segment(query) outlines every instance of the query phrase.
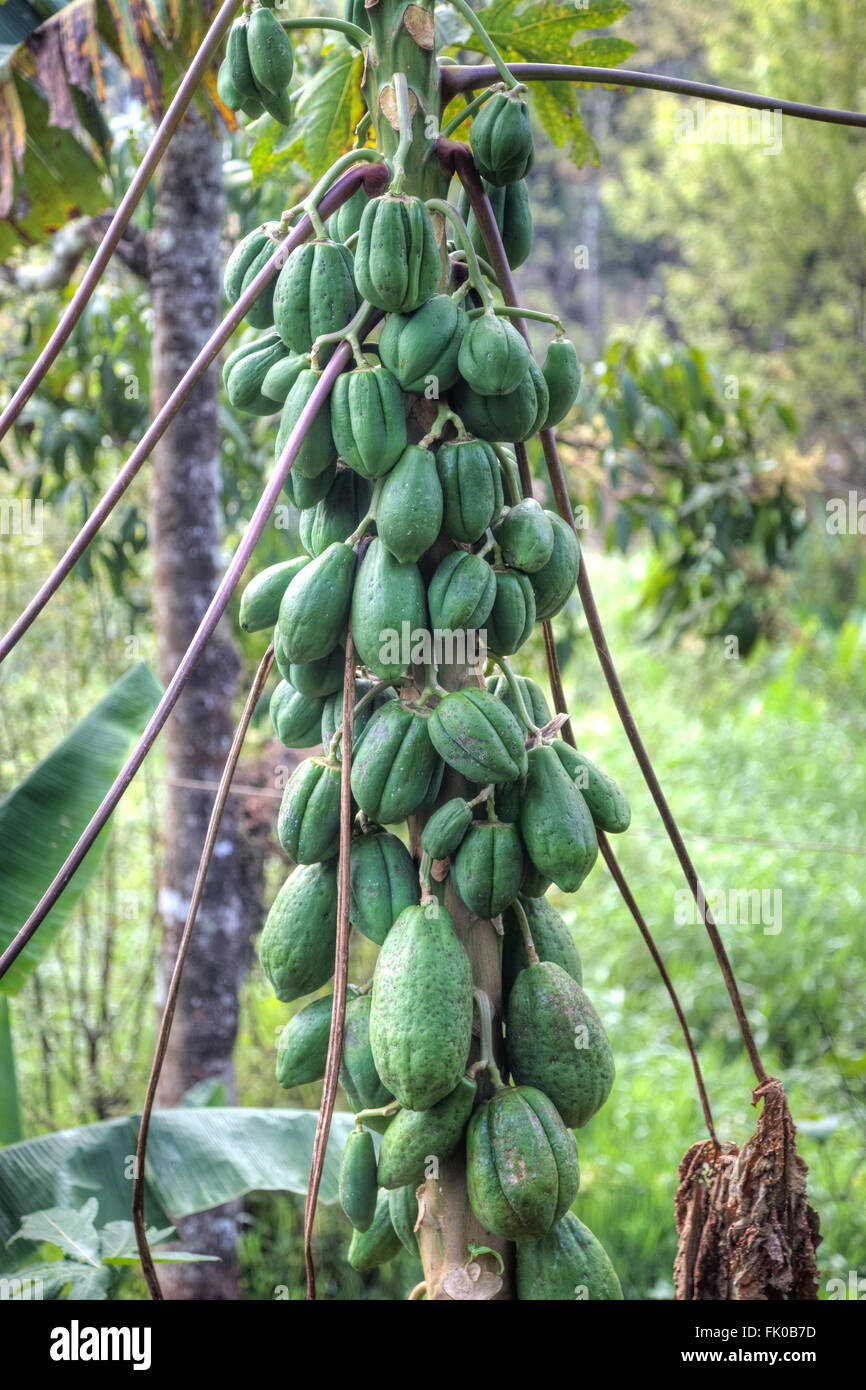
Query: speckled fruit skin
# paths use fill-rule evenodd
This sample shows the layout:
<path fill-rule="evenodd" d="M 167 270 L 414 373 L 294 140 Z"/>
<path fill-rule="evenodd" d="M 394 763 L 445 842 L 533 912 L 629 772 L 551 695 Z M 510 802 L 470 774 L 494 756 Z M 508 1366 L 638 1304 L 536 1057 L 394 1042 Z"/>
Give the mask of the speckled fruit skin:
<path fill-rule="evenodd" d="M 571 933 L 560 913 L 543 897 L 534 898 L 521 896 L 520 901 L 528 920 L 535 950 L 540 960 L 553 962 L 563 968 L 580 986 L 583 982 L 582 963 Z M 502 959 L 503 994 L 507 1000 L 517 976 L 529 965 L 522 932 L 513 908 L 506 911 L 503 918 L 504 933 Z"/>
<path fill-rule="evenodd" d="M 375 1213 L 371 1226 L 364 1232 L 354 1231 L 347 1256 L 349 1264 L 355 1269 L 362 1272 L 378 1267 L 394 1258 L 402 1248 L 402 1243 L 391 1221 L 389 1208 L 388 1193 L 381 1189 L 378 1194 Z"/>
<path fill-rule="evenodd" d="M 524 853 L 519 833 L 515 825 L 493 821 L 471 825 L 451 864 L 452 881 L 460 898 L 479 919 L 487 921 L 499 916 L 517 897 L 525 867 Z"/>
<path fill-rule="evenodd" d="M 522 1243 L 517 1250 L 517 1295 L 519 1301 L 618 1301 L 623 1299 L 621 1285 L 607 1253 L 594 1235 L 574 1214 L 569 1211 L 548 1235 L 536 1241 Z"/>
<path fill-rule="evenodd" d="M 419 880 L 412 858 L 401 840 L 393 834 L 383 832 L 361 836 L 354 840 L 351 847 L 351 886 L 350 919 L 354 928 L 378 945 L 383 943 L 393 924 L 405 909 L 418 903 L 420 896 Z"/>
<path fill-rule="evenodd" d="M 580 790 L 596 826 L 608 833 L 622 833 L 629 828 L 631 814 L 629 804 L 617 783 L 581 753 L 560 741 L 556 741 L 552 746 L 571 780 Z"/>
<path fill-rule="evenodd" d="M 598 854 L 598 844 L 595 829 L 588 809 L 551 746 L 537 746 L 529 752 L 526 785 L 521 809 L 520 826 L 526 848 L 533 865 L 565 892 L 576 892 L 592 869 Z"/>
<path fill-rule="evenodd" d="M 370 1044 L 370 1022 L 371 1000 L 369 994 L 348 1000 L 346 1009 L 343 1050 L 340 1071 L 340 1082 L 355 1113 L 367 1109 L 378 1109 L 387 1105 L 393 1098 L 391 1092 L 383 1084 L 376 1069 Z"/>
<path fill-rule="evenodd" d="M 278 1083 L 286 1089 L 318 1081 L 324 1078 L 332 1016 L 333 994 L 312 1001 L 302 1009 L 286 1024 L 278 1039 L 275 1074 Z"/>
<path fill-rule="evenodd" d="M 409 908 L 398 918 L 380 951 L 374 975 L 370 1024 L 371 1047 L 378 1073 L 402 1106 L 415 1110 L 427 1110 L 452 1092 L 461 1079 L 468 1058 L 471 1039 L 473 999 L 470 962 L 446 910 L 436 903 Z"/>
<path fill-rule="evenodd" d="M 377 1206 L 378 1190 L 376 1174 L 377 1164 L 372 1135 L 367 1129 L 357 1128 L 348 1135 L 343 1152 L 339 1177 L 339 1200 L 344 1213 L 357 1231 L 368 1231 L 373 1223 Z"/>
<path fill-rule="evenodd" d="M 278 838 L 288 857 L 298 864 L 317 864 L 335 857 L 339 851 L 340 827 L 340 792 L 341 770 L 337 761 L 325 758 L 313 758 L 300 763 L 285 786 L 278 821 Z"/>
<path fill-rule="evenodd" d="M 510 993 L 507 1010 L 507 1049 L 510 1068 L 517 1084 L 539 1087 L 549 1096 L 568 1128 L 582 1128 L 605 1103 L 612 1089 L 616 1069 L 607 1036 L 588 995 L 562 967 L 548 960 L 535 964 L 520 972 Z"/>
<path fill-rule="evenodd" d="M 501 1089 L 471 1117 L 467 1138 L 467 1180 L 470 1202 L 479 1221 L 490 1232 L 512 1241 L 534 1240 L 548 1233 L 567 1211 L 577 1194 L 580 1177 L 576 1143 L 546 1095 L 531 1086 Z"/>
<path fill-rule="evenodd" d="M 477 1093 L 477 1083 L 464 1076 L 454 1091 L 430 1109 L 420 1112 L 407 1109 L 400 1110 L 383 1137 L 379 1155 L 378 1184 L 388 1189 L 398 1189 L 410 1184 L 416 1187 L 425 1180 L 427 1160 L 432 1157 L 441 1162 L 450 1157 L 460 1141 L 472 1111 Z"/>
<path fill-rule="evenodd" d="M 351 777 L 352 792 L 361 808 L 372 821 L 385 825 L 401 822 L 417 811 L 431 792 L 435 796 L 441 761 L 429 737 L 429 720 L 411 711 L 397 699 L 384 704 L 367 726 L 355 749 Z"/>
<path fill-rule="evenodd" d="M 294 871 L 278 894 L 267 917 L 259 945 L 261 963 L 277 998 L 283 1002 L 290 1002 L 322 987 L 332 976 L 336 941 L 337 913 L 337 860 L 301 867 Z"/>
<path fill-rule="evenodd" d="M 524 731 L 504 704 L 489 692 L 470 687 L 447 695 L 434 710 L 429 720 L 430 738 L 442 758 L 470 781 L 480 784 L 510 782 L 524 776 L 528 767 Z"/>

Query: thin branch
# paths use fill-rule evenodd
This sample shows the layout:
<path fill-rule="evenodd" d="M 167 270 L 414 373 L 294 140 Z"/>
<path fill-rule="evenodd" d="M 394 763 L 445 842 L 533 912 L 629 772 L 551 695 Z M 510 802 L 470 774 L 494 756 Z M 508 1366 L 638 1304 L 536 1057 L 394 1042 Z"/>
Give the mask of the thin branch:
<path fill-rule="evenodd" d="M 350 922 L 350 852 L 353 809 L 350 786 L 355 706 L 355 650 L 350 627 L 347 640 L 343 684 L 340 844 L 338 870 L 338 913 L 332 1017 L 326 1068 L 314 1142 L 305 1208 L 304 1231 L 304 1247 L 308 1302 L 316 1300 L 315 1270 L 312 1252 L 313 1226 L 336 1096 L 343 1043 L 347 989 Z"/>
<path fill-rule="evenodd" d="M 72 332 L 121 239 L 134 211 L 146 189 L 219 46 L 233 21 L 237 8 L 237 0 L 225 0 L 204 38 L 118 208 L 104 239 L 57 327 L 35 363 L 0 417 L 0 441 L 4 437 L 56 359 Z"/>
<path fill-rule="evenodd" d="M 243 319 L 248 309 L 284 262 L 286 256 L 310 237 L 313 226 L 306 215 L 281 244 L 208 340 L 156 416 L 123 467 L 51 574 L 0 642 L 0 664 L 6 658 L 72 570 L 179 412 L 195 386 Z M 365 166 L 347 172 L 321 199 L 322 216 L 328 217 L 347 200 L 363 181 L 373 194 L 388 182 L 386 166 Z"/>
<path fill-rule="evenodd" d="M 700 82 L 623 69 L 588 66 L 514 62 L 508 64 L 510 72 L 522 82 L 569 82 L 650 89 L 756 109 L 777 112 L 796 118 L 854 127 L 866 128 L 866 113 L 830 108 L 775 98 Z M 445 65 L 441 70 L 444 104 L 461 92 L 479 88 L 500 80 L 498 71 L 491 65 Z"/>
<path fill-rule="evenodd" d="M 144 1206 L 146 1156 L 151 1115 L 169 1041 L 184 966 L 232 781 L 250 722 L 271 670 L 275 655 L 272 643 L 262 659 L 251 687 L 227 757 L 213 806 L 184 927 L 180 940 L 160 1024 L 137 1140 L 132 1199 L 132 1214 L 140 1260 L 151 1298 L 158 1301 L 164 1299 L 147 1239 Z"/>
<path fill-rule="evenodd" d="M 175 673 L 146 728 L 103 801 L 36 908 L 0 958 L 0 979 L 12 965 L 65 888 L 136 775 L 174 707 L 218 624 L 259 540 L 307 432 L 329 394 L 337 377 L 350 360 L 352 348 L 345 342 L 337 350 L 325 369 L 287 442 L 273 473 L 247 527 L 244 536 Z M 382 316 L 373 310 L 368 326 L 373 326 Z"/>

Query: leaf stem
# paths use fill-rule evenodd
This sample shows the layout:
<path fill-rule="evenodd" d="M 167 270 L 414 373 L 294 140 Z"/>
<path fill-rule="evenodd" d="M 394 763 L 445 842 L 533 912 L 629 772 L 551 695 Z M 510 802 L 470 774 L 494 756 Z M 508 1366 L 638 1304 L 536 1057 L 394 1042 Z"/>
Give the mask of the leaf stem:
<path fill-rule="evenodd" d="M 530 965 L 540 964 L 534 944 L 528 919 L 524 908 L 518 897 L 512 904 L 512 908 L 518 921 L 523 938 Z"/>
<path fill-rule="evenodd" d="M 494 1085 L 498 1089 L 504 1089 L 503 1079 L 494 1059 L 492 1005 L 488 994 L 479 988 L 473 991 L 479 1015 L 482 1059 L 486 1061 L 487 1067 Z"/>
<path fill-rule="evenodd" d="M 521 85 L 509 70 L 494 43 L 480 19 L 465 0 L 449 0 L 453 7 L 461 14 L 475 34 L 480 42 L 481 48 L 488 54 L 507 88 L 512 89 Z"/>
<path fill-rule="evenodd" d="M 362 49 L 372 43 L 371 35 L 359 26 L 348 21 L 335 18 L 301 17 L 282 17 L 276 9 L 272 12 L 284 28 L 301 30 L 312 29 L 324 29 L 338 32 L 357 41 Z"/>
<path fill-rule="evenodd" d="M 540 322 L 553 324 L 557 330 L 557 336 L 561 337 L 565 334 L 562 322 L 558 316 L 549 314 L 539 310 L 529 310 L 524 308 L 503 304 L 494 306 L 492 311 L 499 316 L 512 317 L 519 317 Z M 474 319 L 479 317 L 486 311 L 480 308 L 476 308 L 468 311 L 469 318 Z"/>
<path fill-rule="evenodd" d="M 495 657 L 494 662 L 502 671 L 515 701 L 521 721 L 534 737 L 540 736 L 541 730 L 533 723 L 526 706 L 522 691 L 508 662 L 503 657 Z"/>
<path fill-rule="evenodd" d="M 466 122 L 481 106 L 487 102 L 492 94 L 493 89 L 486 89 L 466 104 L 445 126 L 441 132 L 441 138 L 448 138 Z"/>
<path fill-rule="evenodd" d="M 493 296 L 483 277 L 476 252 L 463 219 L 455 207 L 446 201 L 434 198 L 427 201 L 427 208 L 439 212 L 450 221 L 457 235 L 459 243 L 466 255 L 470 278 L 473 288 L 479 293 L 486 307 L 492 307 L 494 303 Z M 476 314 L 484 312 L 484 308 L 471 312 Z"/>

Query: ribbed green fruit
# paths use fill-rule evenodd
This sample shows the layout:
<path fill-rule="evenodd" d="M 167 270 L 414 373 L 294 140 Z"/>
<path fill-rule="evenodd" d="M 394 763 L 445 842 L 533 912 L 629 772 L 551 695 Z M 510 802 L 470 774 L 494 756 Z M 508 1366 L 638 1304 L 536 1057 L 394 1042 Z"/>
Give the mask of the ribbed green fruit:
<path fill-rule="evenodd" d="M 596 827 L 608 833 L 622 833 L 628 829 L 631 818 L 630 807 L 618 784 L 587 758 L 565 743 L 558 740 L 552 746 L 570 779 L 581 794 L 589 810 Z"/>
<path fill-rule="evenodd" d="M 327 468 L 314 478 L 309 478 L 300 474 L 294 475 L 290 472 L 283 485 L 283 490 L 300 512 L 316 506 L 328 493 L 332 487 L 337 475 L 337 461 L 335 457 Z"/>
<path fill-rule="evenodd" d="M 524 704 L 533 722 L 540 728 L 544 728 L 553 718 L 545 695 L 540 686 L 532 678 L 516 675 L 514 679 L 522 695 Z M 506 705 L 520 723 L 515 697 L 504 675 L 495 678 L 489 686 L 490 691 Z"/>
<path fill-rule="evenodd" d="M 496 573 L 497 593 L 486 624 L 488 650 L 500 656 L 510 656 L 519 650 L 531 635 L 536 619 L 534 592 L 529 577 L 520 571 L 509 569 L 503 570 L 497 569 Z"/>
<path fill-rule="evenodd" d="M 411 856 L 402 841 L 392 833 L 380 832 L 361 836 L 352 841 L 350 867 L 350 920 L 355 929 L 378 945 L 383 943 L 393 924 L 404 910 L 418 903 L 420 896 L 418 873 Z"/>
<path fill-rule="evenodd" d="M 356 1231 L 365 1232 L 372 1226 L 376 1211 L 378 1192 L 376 1171 L 377 1161 L 371 1133 L 362 1127 L 356 1127 L 347 1137 L 341 1161 L 339 1179 L 339 1201 L 344 1213 Z"/>
<path fill-rule="evenodd" d="M 378 1073 L 402 1106 L 415 1110 L 427 1110 L 452 1092 L 459 1083 L 467 1063 L 471 1039 L 473 1003 L 472 974 L 468 956 L 455 931 L 449 914 L 437 903 L 408 908 L 394 924 L 381 949 L 375 969 L 370 1020 L 370 1042 Z"/>
<path fill-rule="evenodd" d="M 293 872 L 278 894 L 268 914 L 259 944 L 261 964 L 277 998 L 283 1002 L 289 1002 L 319 989 L 326 984 L 333 974 L 337 924 L 337 861 L 300 867 Z"/>
<path fill-rule="evenodd" d="M 517 1084 L 542 1087 L 569 1128 L 582 1128 L 605 1103 L 612 1089 L 616 1070 L 607 1035 L 587 994 L 563 968 L 550 960 L 529 966 L 517 976 L 509 997 L 507 1012 L 507 1045 L 509 1066 Z"/>
<path fill-rule="evenodd" d="M 341 688 L 330 697 L 326 697 L 321 722 L 321 736 L 323 747 L 328 749 L 337 730 L 342 728 L 343 708 L 343 692 Z M 381 706 L 396 697 L 393 690 L 387 689 L 378 692 L 360 712 L 356 712 L 353 725 L 353 749 L 357 747 L 359 741 L 367 725 Z M 355 701 L 356 707 L 370 690 L 373 683 L 359 678 L 355 685 Z M 335 746 L 334 755 L 338 760 L 342 762 L 342 739 Z"/>
<path fill-rule="evenodd" d="M 458 797 L 446 802 L 436 810 L 424 826 L 421 842 L 423 851 L 435 860 L 443 860 L 456 852 L 473 821 L 473 810 L 470 804 L 463 799 Z"/>
<path fill-rule="evenodd" d="M 281 603 L 278 624 L 286 655 L 291 663 L 311 662 L 328 656 L 337 645 L 344 633 L 349 615 L 355 566 L 355 554 L 351 548 L 341 543 L 335 543 L 301 570 L 288 586 Z"/>
<path fill-rule="evenodd" d="M 321 1080 L 325 1073 L 332 1018 L 333 993 L 314 1000 L 298 1012 L 284 1027 L 278 1039 L 276 1065 L 276 1079 L 283 1088 L 289 1089 Z"/>
<path fill-rule="evenodd" d="M 539 431 L 546 417 L 549 406 L 549 393 L 543 374 L 534 359 L 530 357 L 526 374 L 516 389 L 503 396 L 483 396 L 461 381 L 448 393 L 450 403 L 468 430 L 479 438 L 493 442 L 523 442 Z"/>
<path fill-rule="evenodd" d="M 430 214 L 421 198 L 390 194 L 371 200 L 362 216 L 355 256 L 355 276 L 359 295 L 377 308 L 390 312 L 406 313 L 418 308 L 435 293 L 442 275 L 442 262 Z"/>
<path fill-rule="evenodd" d="M 534 1240 L 549 1233 L 569 1208 L 578 1192 L 580 1176 L 576 1143 L 545 1094 L 529 1085 L 499 1090 L 471 1118 L 467 1138 L 467 1183 L 470 1203 L 480 1223 L 490 1232 L 512 1241 Z"/>
<path fill-rule="evenodd" d="M 480 556 L 464 551 L 456 551 L 444 558 L 436 569 L 427 591 L 427 599 L 432 631 L 466 632 L 482 630 L 492 608 L 496 594 L 496 579 L 492 567 Z"/>
<path fill-rule="evenodd" d="M 326 487 L 318 496 L 324 496 L 331 484 L 336 469 L 337 455 L 331 432 L 330 401 L 325 399 L 320 406 L 295 454 L 292 470 L 295 477 L 315 479 L 333 469 Z M 321 379 L 321 373 L 305 368 L 297 377 L 284 403 L 275 445 L 275 459 L 279 460 L 289 440 Z M 299 500 L 298 505 L 313 505 Z"/>
<path fill-rule="evenodd" d="M 448 1159 L 458 1146 L 470 1117 L 477 1094 L 477 1083 L 464 1075 L 453 1091 L 431 1108 L 423 1111 L 400 1110 L 384 1135 L 379 1153 L 378 1180 L 381 1186 L 391 1190 L 410 1185 L 414 1189 L 429 1176 L 438 1176 L 438 1165 Z"/>
<path fill-rule="evenodd" d="M 549 1234 L 536 1241 L 520 1243 L 517 1252 L 517 1293 L 519 1301 L 618 1301 L 624 1299 L 620 1282 L 606 1251 L 594 1235 L 573 1213 L 568 1212 Z"/>
<path fill-rule="evenodd" d="M 276 269 L 246 312 L 246 321 L 253 327 L 261 329 L 273 329 L 273 304 L 278 271 Z M 267 233 L 255 256 L 248 265 L 242 280 L 238 297 L 250 289 L 255 279 L 277 252 L 278 243 Z"/>
<path fill-rule="evenodd" d="M 443 491 L 443 524 L 446 534 L 457 543 L 473 544 L 483 535 L 499 514 L 504 503 L 500 465 L 490 445 L 480 439 L 466 439 L 440 446 L 436 455 L 437 468 Z"/>
<path fill-rule="evenodd" d="M 527 857 L 523 881 L 521 885 L 521 895 L 525 898 L 531 900 L 542 899 L 552 885 L 552 880 L 535 867 L 531 860 Z"/>
<path fill-rule="evenodd" d="M 397 1255 L 402 1249 L 401 1241 L 391 1222 L 389 1211 L 388 1193 L 383 1190 L 379 1193 L 373 1223 L 366 1232 L 354 1231 L 349 1247 L 347 1258 L 351 1267 L 360 1272 L 365 1272 L 387 1263 Z"/>
<path fill-rule="evenodd" d="M 369 200 L 364 184 L 360 184 L 348 200 L 333 214 L 328 224 L 328 234 L 335 242 L 345 242 L 359 230 L 362 216 Z"/>
<path fill-rule="evenodd" d="M 483 179 L 484 189 L 490 202 L 502 240 L 507 260 L 512 270 L 519 268 L 530 256 L 533 242 L 533 224 L 528 187 L 523 179 L 505 186 L 498 187 Z M 458 201 L 458 208 L 465 221 L 476 252 L 487 259 L 489 253 L 478 223 L 470 207 L 468 198 L 464 192 Z"/>
<path fill-rule="evenodd" d="M 325 496 L 314 507 L 302 512 L 299 521 L 299 532 L 301 543 L 310 556 L 317 557 L 334 542 L 347 540 L 354 532 L 368 510 L 372 493 L 371 485 L 350 468 L 341 468 Z"/>
<path fill-rule="evenodd" d="M 402 674 L 411 660 L 411 644 L 414 633 L 426 631 L 428 623 L 425 586 L 417 565 L 400 563 L 377 536 L 371 543 L 359 567 L 352 598 L 352 631 L 359 658 L 368 669 L 381 679 L 391 680 Z"/>
<path fill-rule="evenodd" d="M 469 828 L 452 862 L 451 875 L 455 890 L 472 913 L 485 922 L 498 917 L 518 896 L 524 869 L 524 851 L 516 825 L 492 821 L 475 823 Z"/>
<path fill-rule="evenodd" d="M 568 415 L 576 401 L 581 385 L 582 371 L 574 343 L 565 338 L 557 338 L 549 345 L 542 371 L 549 390 L 549 405 L 543 428 L 548 429 L 555 427 Z"/>
<path fill-rule="evenodd" d="M 366 31 L 368 35 L 372 32 L 369 16 L 365 4 L 365 0 L 345 0 L 344 17 L 347 21 Z M 361 48 L 360 42 L 350 35 L 349 41 L 355 48 Z"/>
<path fill-rule="evenodd" d="M 526 785 L 521 809 L 520 828 L 529 857 L 536 868 L 550 879 L 564 892 L 576 892 L 592 869 L 598 854 L 598 843 L 592 819 L 583 797 L 573 784 L 551 746 L 537 746 L 529 752 Z"/>
<path fill-rule="evenodd" d="M 246 585 L 241 598 L 239 620 L 242 629 L 252 633 L 272 628 L 276 624 L 282 598 L 288 585 L 308 562 L 307 556 L 297 558 L 276 564 L 259 573 Z"/>
<path fill-rule="evenodd" d="M 282 339 L 294 353 L 308 353 L 318 337 L 336 332 L 346 327 L 358 310 L 358 301 L 354 278 L 352 253 L 342 243 L 317 240 L 302 244 L 292 252 L 282 269 L 276 282 L 273 303 L 274 324 Z M 318 355 L 319 366 L 324 366 L 336 350 L 337 343 L 323 345 Z"/>
<path fill-rule="evenodd" d="M 508 509 L 493 532 L 500 547 L 506 564 L 525 573 L 530 574 L 541 570 L 551 558 L 554 550 L 554 533 L 552 523 L 547 513 L 535 499 L 529 498 Z"/>
<path fill-rule="evenodd" d="M 581 556 L 578 540 L 570 525 L 554 512 L 548 512 L 554 534 L 554 545 L 551 558 L 543 568 L 530 576 L 536 603 L 536 616 L 539 621 L 553 618 L 561 611 L 575 590 L 580 572 Z"/>
<path fill-rule="evenodd" d="M 541 961 L 551 961 L 565 970 L 578 985 L 582 985 L 583 975 L 580 957 L 572 935 L 560 913 L 543 897 L 534 898 L 521 896 L 520 901 L 528 921 L 535 950 Z M 529 965 L 523 934 L 513 907 L 505 912 L 503 920 L 504 930 L 502 961 L 503 995 L 507 998 L 519 973 Z"/>
<path fill-rule="evenodd" d="M 258 87 L 275 96 L 282 95 L 293 77 L 294 61 L 290 39 L 270 9 L 260 8 L 250 15 L 248 30 L 248 53 L 253 76 Z"/>
<path fill-rule="evenodd" d="M 522 335 L 507 319 L 489 310 L 478 318 L 471 321 L 464 335 L 458 357 L 458 367 L 461 375 L 470 387 L 483 396 L 501 396 L 513 391 L 520 385 L 528 369 L 529 347 Z"/>
<path fill-rule="evenodd" d="M 296 691 L 287 680 L 283 680 L 276 687 L 271 698 L 269 709 L 270 717 L 277 735 L 286 747 L 296 749 L 310 748 L 319 743 L 322 713 L 324 701 L 320 699 L 310 699 Z"/>
<path fill-rule="evenodd" d="M 383 476 L 397 463 L 407 446 L 407 430 L 405 409 L 401 390 L 394 375 L 386 367 L 365 367 L 342 373 L 335 383 L 331 404 L 331 422 L 334 441 L 340 456 L 355 472 L 368 479 L 375 479 Z"/>
<path fill-rule="evenodd" d="M 234 21 L 229 31 L 227 42 L 225 59 L 231 81 L 244 100 L 260 100 L 262 93 L 255 80 L 250 62 L 248 47 L 248 17 L 244 15 Z"/>
<path fill-rule="evenodd" d="M 263 416 L 277 414 L 277 405 L 273 400 L 263 395 L 262 386 L 269 370 L 287 356 L 285 346 L 277 334 L 271 332 L 253 344 L 246 344 L 237 350 L 227 359 L 223 372 L 223 380 L 230 403 L 235 409 Z"/>
<path fill-rule="evenodd" d="M 528 106 L 525 101 L 509 92 L 496 92 L 475 116 L 471 126 L 470 139 L 473 157 L 479 173 L 496 186 L 512 184 L 525 177 L 534 164 L 534 146 Z"/>
<path fill-rule="evenodd" d="M 389 314 L 381 331 L 379 343 L 382 362 L 394 375 L 404 391 L 419 395 L 426 394 L 432 386 L 435 398 L 455 384 L 459 375 L 457 362 L 461 344 L 468 322 L 465 309 L 447 294 L 432 295 L 418 310 L 408 314 Z"/>
<path fill-rule="evenodd" d="M 409 445 L 384 480 L 376 508 L 376 524 L 380 541 L 402 565 L 414 565 L 437 539 L 441 528 L 443 512 L 443 496 L 433 453 L 417 445 Z"/>
<path fill-rule="evenodd" d="M 287 350 L 285 355 L 275 362 L 267 371 L 261 383 L 261 393 L 263 397 L 273 401 L 282 408 L 300 373 L 309 367 L 308 357 L 301 355 L 290 355 Z"/>
<path fill-rule="evenodd" d="M 297 864 L 317 864 L 333 858 L 339 851 L 340 831 L 340 764 L 334 759 L 316 757 L 305 761 L 297 767 L 285 786 L 278 821 L 278 838 L 287 855 Z"/>
<path fill-rule="evenodd" d="M 419 1251 L 418 1239 L 414 1229 L 418 1220 L 419 1210 L 415 1184 L 401 1188 L 393 1189 L 388 1192 L 389 1211 L 392 1223 L 405 1249 L 412 1255 L 417 1258 Z"/>
<path fill-rule="evenodd" d="M 508 709 L 488 691 L 471 688 L 444 696 L 429 718 L 429 735 L 435 749 L 446 762 L 470 781 L 480 784 L 510 782 L 524 776 L 527 768 L 525 733 Z"/>
<path fill-rule="evenodd" d="M 338 690 L 342 691 L 345 663 L 345 652 L 339 644 L 328 656 L 309 663 L 290 665 L 288 679 L 290 684 L 303 695 L 311 699 L 326 699 Z"/>
<path fill-rule="evenodd" d="M 351 1108 L 356 1114 L 364 1110 L 384 1108 L 393 1100 L 392 1094 L 382 1082 L 376 1069 L 370 1042 L 371 997 L 368 993 L 347 1001 L 345 1020 L 343 1050 L 340 1069 L 340 1084 L 345 1092 Z"/>
<path fill-rule="evenodd" d="M 429 736 L 429 719 L 412 711 L 398 700 L 391 700 L 377 711 L 358 742 L 353 760 L 351 779 L 352 792 L 359 806 L 372 821 L 383 825 L 398 824 L 420 809 L 441 775 L 441 760 Z"/>

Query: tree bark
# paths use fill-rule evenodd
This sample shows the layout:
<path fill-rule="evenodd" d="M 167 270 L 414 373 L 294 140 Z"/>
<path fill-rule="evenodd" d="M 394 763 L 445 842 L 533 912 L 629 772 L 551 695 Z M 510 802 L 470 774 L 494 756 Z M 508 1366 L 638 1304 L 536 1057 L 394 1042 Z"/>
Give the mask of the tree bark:
<path fill-rule="evenodd" d="M 220 235 L 223 206 L 221 140 L 199 116 L 183 121 L 161 164 L 151 263 L 154 323 L 152 354 L 152 410 L 160 407 L 214 327 L 221 305 Z M 211 367 L 155 451 L 150 500 L 150 535 L 155 571 L 155 605 L 161 680 L 170 680 L 214 592 L 221 573 L 221 479 L 216 370 Z M 229 798 L 184 972 L 157 1103 L 173 1106 L 193 1084 L 214 1078 L 223 1084 L 230 1104 L 237 1099 L 233 1053 L 238 1023 L 238 992 L 248 961 L 251 924 L 245 910 L 234 798 Z M 163 922 L 161 990 L 170 974 L 189 903 L 212 804 L 213 790 L 188 785 L 217 782 L 233 735 L 232 704 L 240 663 L 228 632 L 220 629 L 210 642 L 166 730 L 165 846 L 158 902 Z M 180 1222 L 184 1247 L 219 1257 L 220 1262 L 162 1271 L 161 1282 L 169 1299 L 238 1299 L 236 1203 Z"/>

